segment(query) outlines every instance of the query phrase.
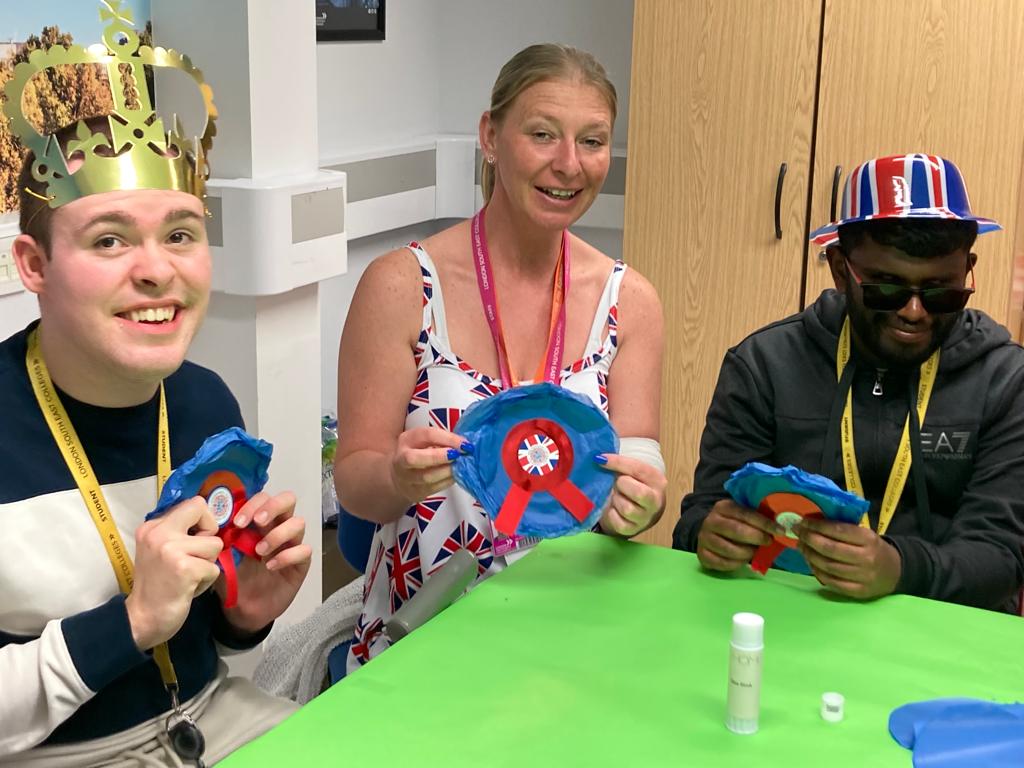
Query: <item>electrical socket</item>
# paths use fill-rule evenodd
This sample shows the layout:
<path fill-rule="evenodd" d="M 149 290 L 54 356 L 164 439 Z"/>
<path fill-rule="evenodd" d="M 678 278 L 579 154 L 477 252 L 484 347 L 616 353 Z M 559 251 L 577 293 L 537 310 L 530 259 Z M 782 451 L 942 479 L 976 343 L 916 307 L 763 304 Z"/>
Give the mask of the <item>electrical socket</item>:
<path fill-rule="evenodd" d="M 0 295 L 15 293 L 24 290 L 11 251 L 14 236 L 0 237 Z"/>

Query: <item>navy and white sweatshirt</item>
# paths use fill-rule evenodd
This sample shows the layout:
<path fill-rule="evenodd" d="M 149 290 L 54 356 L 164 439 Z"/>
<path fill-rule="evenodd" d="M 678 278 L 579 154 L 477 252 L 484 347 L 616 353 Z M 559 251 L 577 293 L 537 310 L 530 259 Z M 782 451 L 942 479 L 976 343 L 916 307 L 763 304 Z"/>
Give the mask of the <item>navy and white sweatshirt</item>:
<path fill-rule="evenodd" d="M 41 743 L 56 744 L 97 738 L 121 731 L 169 710 L 169 699 L 150 654 L 140 652 L 134 644 L 124 602 L 98 532 L 37 405 L 24 365 L 28 327 L 0 344 L 0 644 L 0 756 L 20 752 Z M 156 502 L 156 439 L 159 397 L 134 408 L 103 408 L 82 403 L 57 390 L 97 476 L 128 552 L 135 556 L 135 531 Z M 187 461 L 209 435 L 242 423 L 238 404 L 222 380 L 213 372 L 187 362 L 165 381 L 173 467 Z M 218 658 L 216 642 L 232 648 L 250 647 L 259 637 L 236 643 L 216 595 L 210 590 L 195 601 L 184 625 L 170 642 L 170 652 L 180 684 L 182 701 L 192 697 L 214 677 Z"/>

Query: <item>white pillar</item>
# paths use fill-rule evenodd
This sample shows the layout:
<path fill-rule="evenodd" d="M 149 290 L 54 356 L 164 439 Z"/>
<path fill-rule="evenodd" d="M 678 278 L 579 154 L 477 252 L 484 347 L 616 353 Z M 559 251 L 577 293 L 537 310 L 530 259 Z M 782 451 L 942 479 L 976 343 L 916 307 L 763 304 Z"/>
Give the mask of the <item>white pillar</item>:
<path fill-rule="evenodd" d="M 209 82 L 220 114 L 210 159 L 214 178 L 256 180 L 317 172 L 316 44 L 313 0 L 151 0 L 155 43 L 187 53 Z M 191 349 L 190 358 L 220 373 L 239 399 L 248 430 L 275 445 L 268 491 L 292 490 L 298 498 L 297 512 L 307 521 L 307 541 L 315 552 L 310 572 L 292 607 L 278 622 L 280 627 L 302 619 L 321 603 L 320 417 L 321 403 L 321 358 L 318 283 L 311 283 L 271 296 L 244 296 L 214 293 L 207 321 Z M 178 83 L 157 82 L 157 103 L 163 115 L 179 96 L 176 88 L 188 85 L 180 77 Z M 247 254 L 225 253 L 232 258 L 245 258 Z"/>

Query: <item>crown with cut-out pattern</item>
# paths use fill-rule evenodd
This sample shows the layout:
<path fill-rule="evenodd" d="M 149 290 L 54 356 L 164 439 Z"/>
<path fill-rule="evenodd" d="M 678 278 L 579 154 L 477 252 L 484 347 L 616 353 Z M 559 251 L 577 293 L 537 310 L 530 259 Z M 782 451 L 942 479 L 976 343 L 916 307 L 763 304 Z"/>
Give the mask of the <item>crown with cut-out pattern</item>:
<path fill-rule="evenodd" d="M 18 65 L 6 86 L 4 110 L 14 134 L 35 154 L 31 174 L 46 186 L 46 198 L 51 209 L 88 195 L 124 189 L 163 189 L 183 191 L 203 199 L 209 171 L 207 157 L 214 135 L 217 114 L 210 87 L 204 82 L 201 71 L 192 65 L 188 57 L 173 50 L 142 45 L 129 8 L 123 6 L 123 0 L 100 0 L 100 20 L 108 22 L 103 33 L 103 42 L 88 46 L 54 47 L 32 51 L 27 61 Z M 23 103 L 26 87 L 36 74 L 61 65 L 99 65 L 106 70 L 114 110 L 102 118 L 108 122 L 109 132 L 93 131 L 85 119 L 77 122 L 74 136 L 63 151 L 56 135 L 40 133 L 25 116 Z M 169 132 L 155 111 L 145 75 L 146 67 L 179 69 L 193 79 L 200 92 L 206 111 L 206 122 L 202 135 L 187 139 L 176 114 Z M 80 166 L 71 174 L 68 160 L 81 160 Z"/>

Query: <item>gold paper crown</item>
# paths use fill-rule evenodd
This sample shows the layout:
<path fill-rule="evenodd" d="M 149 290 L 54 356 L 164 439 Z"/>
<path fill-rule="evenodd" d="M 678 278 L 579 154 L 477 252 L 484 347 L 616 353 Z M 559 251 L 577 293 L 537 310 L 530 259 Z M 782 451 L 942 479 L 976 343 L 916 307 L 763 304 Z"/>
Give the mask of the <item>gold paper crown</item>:
<path fill-rule="evenodd" d="M 192 65 L 188 57 L 161 47 L 141 46 L 129 8 L 122 8 L 122 0 L 100 0 L 100 21 L 110 20 L 103 33 L 104 43 L 85 48 L 77 45 L 32 51 L 27 62 L 19 63 L 5 89 L 4 112 L 10 120 L 11 129 L 34 154 L 33 177 L 46 184 L 48 204 L 53 209 L 87 195 L 125 189 L 163 189 L 183 191 L 204 198 L 209 169 L 206 156 L 212 145 L 217 115 L 210 88 L 203 80 L 201 71 Z M 106 71 L 114 107 L 108 117 L 111 140 L 102 132 L 93 133 L 84 119 L 77 122 L 76 137 L 67 145 L 67 158 L 80 153 L 83 163 L 72 175 L 55 134 L 40 134 L 24 115 L 22 101 L 26 86 L 35 75 L 53 66 L 68 65 L 100 64 Z M 156 114 L 145 76 L 144 66 L 177 68 L 193 78 L 201 94 L 207 112 L 203 137 L 186 140 L 176 114 L 172 130 L 166 133 L 162 121 Z"/>

